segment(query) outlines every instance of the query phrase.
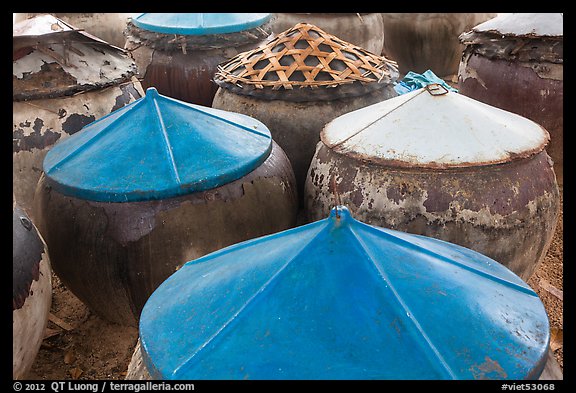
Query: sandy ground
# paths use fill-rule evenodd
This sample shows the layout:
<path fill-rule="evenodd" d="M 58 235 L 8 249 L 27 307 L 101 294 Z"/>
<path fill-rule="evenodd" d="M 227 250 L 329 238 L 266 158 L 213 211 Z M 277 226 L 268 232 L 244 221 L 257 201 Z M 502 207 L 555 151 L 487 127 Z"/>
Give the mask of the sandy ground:
<path fill-rule="evenodd" d="M 51 311 L 52 317 L 48 325 L 45 338 L 29 376 L 32 380 L 117 380 L 124 379 L 138 336 L 137 329 L 109 323 L 96 316 L 61 283 L 57 276 L 53 274 L 53 299 Z M 554 237 L 546 256 L 528 283 L 539 295 L 549 315 L 553 350 L 559 364 L 563 369 L 563 300 L 559 297 L 563 289 L 563 223 L 561 214 Z"/>
<path fill-rule="evenodd" d="M 538 268 L 528 281 L 528 284 L 537 292 L 547 311 L 550 323 L 551 331 L 551 347 L 560 366 L 563 370 L 563 265 L 563 197 L 562 198 L 561 211 L 555 234 L 550 247 L 544 259 Z M 561 195 L 563 196 L 563 187 L 560 187 Z"/>
<path fill-rule="evenodd" d="M 32 380 L 115 380 L 124 379 L 130 359 L 137 341 L 138 333 L 137 329 L 108 323 L 95 315 L 61 283 L 57 276 L 53 274 L 53 298 L 51 310 L 51 316 L 44 340 L 28 378 Z M 563 289 L 563 224 L 561 215 L 552 243 L 545 258 L 528 283 L 539 295 L 549 315 L 552 340 L 552 348 L 561 368 L 563 368 L 563 301 L 561 296 Z"/>

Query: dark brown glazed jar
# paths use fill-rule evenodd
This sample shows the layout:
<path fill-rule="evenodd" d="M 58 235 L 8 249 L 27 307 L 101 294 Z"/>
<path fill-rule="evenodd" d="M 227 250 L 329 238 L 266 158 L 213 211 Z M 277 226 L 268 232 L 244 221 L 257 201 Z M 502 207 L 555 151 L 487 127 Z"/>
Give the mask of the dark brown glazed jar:
<path fill-rule="evenodd" d="M 455 92 L 430 93 L 423 88 L 344 115 L 334 120 L 324 128 L 306 180 L 305 203 L 308 220 L 315 221 L 327 213 L 337 196 L 363 222 L 388 228 L 433 237 L 464 246 L 486 255 L 502 264 L 527 281 L 549 248 L 558 218 L 560 205 L 559 190 L 550 158 L 544 149 L 550 138 L 546 130 L 529 119 L 480 102 Z"/>
<path fill-rule="evenodd" d="M 272 14 L 264 13 L 144 13 L 130 19 L 127 26 L 127 37 L 125 48 L 130 51 L 137 64 L 139 77 L 144 89 L 155 87 L 160 94 L 191 103 L 206 106 L 211 106 L 214 95 L 218 87 L 212 80 L 220 64 L 240 53 L 254 48 L 263 43 L 272 34 L 269 20 Z"/>
<path fill-rule="evenodd" d="M 402 77 L 409 72 L 422 73 L 429 69 L 440 77 L 444 78 L 456 74 L 464 46 L 458 40 L 459 35 L 480 23 L 495 17 L 496 13 L 382 13 L 384 32 L 383 56 L 384 55 L 397 62 Z"/>
<path fill-rule="evenodd" d="M 150 87 L 144 98 L 88 126 L 68 140 L 54 146 L 44 159 L 44 172 L 36 189 L 35 207 L 39 229 L 50 248 L 53 269 L 65 285 L 94 312 L 106 320 L 120 324 L 136 326 L 142 306 L 158 285 L 187 261 L 239 242 L 295 226 L 297 209 L 294 176 L 289 161 L 263 124 L 246 116 L 187 103 L 161 95 Z"/>
<path fill-rule="evenodd" d="M 465 48 L 459 70 L 458 81 L 460 93 L 496 107 L 515 113 L 530 119 L 543 126 L 550 134 L 551 139 L 547 150 L 554 162 L 554 168 L 559 184 L 563 183 L 563 13 L 516 13 L 502 15 L 487 22 L 480 24 L 459 37 Z"/>

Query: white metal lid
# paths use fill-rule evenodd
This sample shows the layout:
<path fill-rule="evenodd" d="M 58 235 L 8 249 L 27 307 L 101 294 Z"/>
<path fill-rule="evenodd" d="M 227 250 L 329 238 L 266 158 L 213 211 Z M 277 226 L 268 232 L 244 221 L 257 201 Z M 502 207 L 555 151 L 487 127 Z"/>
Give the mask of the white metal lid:
<path fill-rule="evenodd" d="M 563 36 L 563 13 L 512 13 L 510 14 L 504 14 L 477 25 L 472 30 L 476 32 L 493 32 L 510 36 Z"/>
<path fill-rule="evenodd" d="M 427 87 L 344 114 L 328 123 L 321 133 L 321 141 L 335 152 L 363 160 L 385 165 L 408 167 L 448 168 L 492 165 L 530 156 L 544 149 L 550 138 L 548 132 L 535 122 L 513 113 L 494 107 L 460 94 L 443 90 L 443 94 L 429 93 Z M 437 85 L 428 85 L 429 89 L 442 89 Z"/>

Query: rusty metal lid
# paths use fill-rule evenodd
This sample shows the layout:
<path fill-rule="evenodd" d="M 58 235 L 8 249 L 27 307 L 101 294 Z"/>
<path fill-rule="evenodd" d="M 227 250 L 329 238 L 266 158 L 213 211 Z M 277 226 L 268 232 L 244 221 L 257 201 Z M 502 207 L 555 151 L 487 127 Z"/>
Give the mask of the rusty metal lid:
<path fill-rule="evenodd" d="M 536 37 L 540 36 L 563 37 L 563 13 L 511 13 L 501 15 L 473 27 L 473 32 L 489 32 L 509 36 L 517 36 Z"/>
<path fill-rule="evenodd" d="M 267 99 L 279 99 L 297 101 L 332 100 L 348 96 L 356 96 L 389 86 L 399 77 L 396 63 L 336 37 L 311 24 L 299 23 L 293 27 L 279 34 L 269 42 L 252 50 L 241 53 L 219 66 L 219 70 L 215 75 L 214 80 L 218 85 L 241 95 L 247 95 Z"/>
<path fill-rule="evenodd" d="M 99 89 L 129 81 L 136 72 L 136 64 L 126 51 L 74 27 L 51 15 L 40 15 L 14 24 L 13 29 L 13 100 L 18 101 L 69 96 L 79 92 Z"/>
<path fill-rule="evenodd" d="M 162 199 L 214 188 L 236 180 L 255 169 L 269 156 L 272 148 L 272 139 L 269 131 L 264 124 L 248 116 L 187 103 L 158 94 L 156 88 L 148 88 L 144 97 L 88 125 L 78 132 L 54 145 L 44 158 L 43 167 L 49 185 L 61 193 L 83 199 L 107 202 L 123 202 Z"/>
<path fill-rule="evenodd" d="M 377 164 L 402 167 L 443 168 L 460 168 L 498 164 L 529 157 L 543 150 L 550 139 L 549 134 L 542 126 L 522 116 L 494 107 L 458 93 L 448 91 L 440 85 L 432 84 L 425 87 L 345 114 L 328 123 L 321 132 L 321 141 L 335 152 Z"/>
<path fill-rule="evenodd" d="M 550 335 L 547 314 L 537 294 L 509 269 L 478 252 L 437 239 L 368 225 L 354 219 L 346 207 L 338 206 L 323 220 L 228 247 L 187 263 L 158 287 L 143 307 L 139 329 L 144 364 L 153 379 L 203 380 L 279 379 L 320 380 L 347 379 L 538 379 L 546 363 Z"/>

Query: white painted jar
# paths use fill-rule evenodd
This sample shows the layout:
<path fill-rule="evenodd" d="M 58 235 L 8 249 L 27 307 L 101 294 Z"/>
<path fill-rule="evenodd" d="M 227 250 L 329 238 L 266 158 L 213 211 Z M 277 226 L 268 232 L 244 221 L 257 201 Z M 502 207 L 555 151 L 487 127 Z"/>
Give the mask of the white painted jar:
<path fill-rule="evenodd" d="M 57 142 L 77 132 L 88 124 L 142 97 L 144 93 L 139 81 L 135 78 L 136 66 L 128 53 L 105 42 L 85 35 L 51 15 L 41 15 L 15 24 L 13 32 L 13 191 L 20 206 L 34 219 L 32 209 L 33 195 L 42 171 L 42 162 L 48 150 Z"/>

